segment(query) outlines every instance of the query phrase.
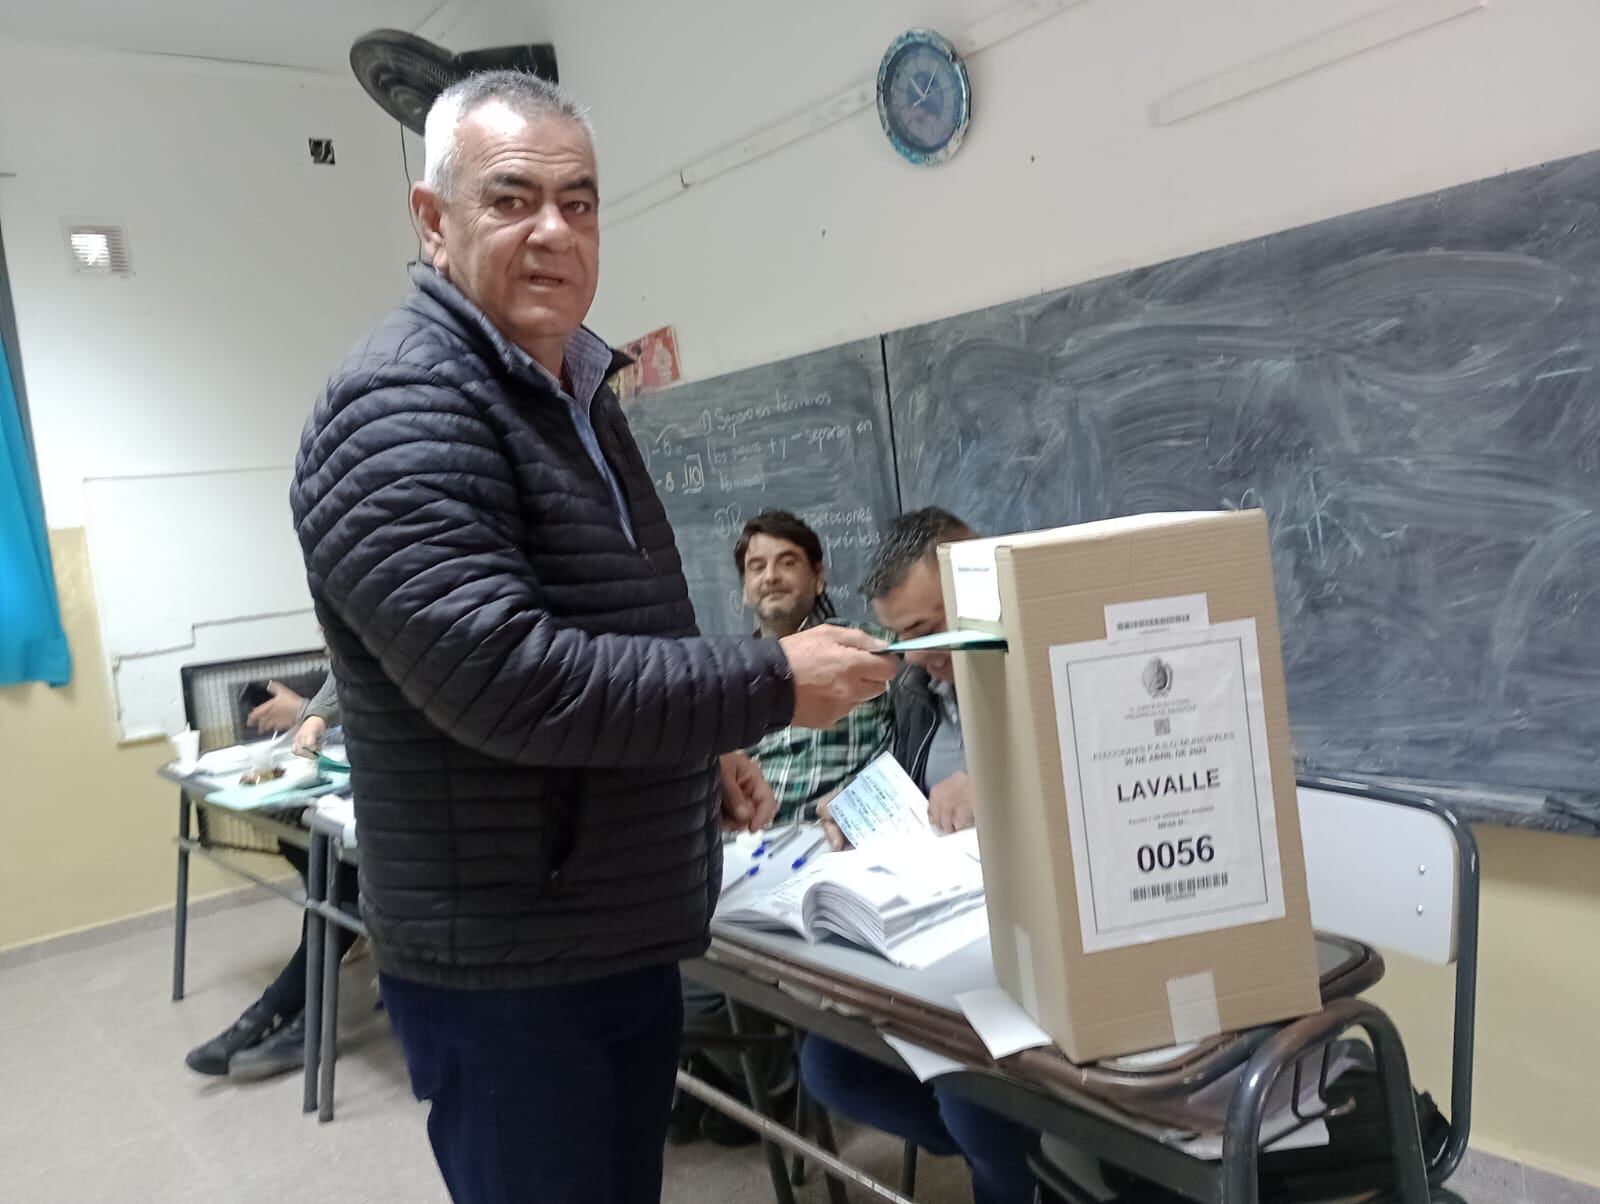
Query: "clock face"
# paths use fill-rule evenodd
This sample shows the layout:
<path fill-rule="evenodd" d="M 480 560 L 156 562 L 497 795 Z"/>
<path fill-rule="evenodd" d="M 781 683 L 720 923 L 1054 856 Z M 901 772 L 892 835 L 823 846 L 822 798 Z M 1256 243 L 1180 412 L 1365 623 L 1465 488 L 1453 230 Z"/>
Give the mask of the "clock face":
<path fill-rule="evenodd" d="M 965 67 L 948 42 L 934 31 L 913 30 L 896 39 L 884 57 L 878 76 L 877 105 L 884 129 L 898 152 L 916 164 L 936 164 L 956 152 L 970 118 L 970 86 Z"/>

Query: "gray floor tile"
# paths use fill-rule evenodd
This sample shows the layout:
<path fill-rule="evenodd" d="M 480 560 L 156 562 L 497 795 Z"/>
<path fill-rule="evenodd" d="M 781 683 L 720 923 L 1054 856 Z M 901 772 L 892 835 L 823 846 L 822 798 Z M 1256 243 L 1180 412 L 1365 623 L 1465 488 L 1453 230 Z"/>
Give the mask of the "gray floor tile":
<path fill-rule="evenodd" d="M 161 1200 L 168 1204 L 273 1204 L 313 1196 L 353 1204 L 448 1204 L 425 1137 L 425 1109 L 411 1097 L 403 1060 L 383 1014 L 374 1010 L 371 960 L 350 963 L 342 976 L 338 1118 L 329 1126 L 301 1113 L 302 1080 L 298 1074 L 256 1085 L 196 1076 L 182 1064 L 185 1051 L 229 1025 L 275 975 L 299 936 L 294 911 L 269 899 L 194 920 L 191 927 L 188 998 L 170 1002 L 171 931 L 134 932 L 112 943 L 0 968 L 0 1200 L 8 1204 L 118 1204 L 126 1200 Z M 732 1150 L 700 1143 L 667 1151 L 664 1204 L 713 1204 L 771 1199 L 760 1146 Z M 1472 1204 L 1600 1204 L 1600 1192 L 1475 1152 L 1451 1185 Z M 841 1122 L 838 1133 L 846 1159 L 888 1182 L 897 1183 L 902 1146 L 891 1137 Z M 963 1163 L 921 1156 L 916 1198 L 924 1204 L 964 1204 L 972 1198 Z M 814 1173 L 796 1195 L 801 1204 L 826 1201 L 824 1181 Z"/>
<path fill-rule="evenodd" d="M 1524 1170 L 1524 1178 L 1526 1197 L 1530 1204 L 1600 1204 L 1600 1187 L 1578 1183 L 1529 1167 Z"/>
<path fill-rule="evenodd" d="M 1468 1204 L 1521 1204 L 1524 1200 L 1523 1168 L 1520 1164 L 1475 1150 L 1469 1150 L 1461 1165 L 1448 1183 L 1448 1187 L 1466 1200 Z"/>
<path fill-rule="evenodd" d="M 106 1143 L 95 1143 L 64 1162 L 16 1176 L 6 1198 L 21 1204 L 85 1204 L 89 1202 L 215 1200 L 226 1198 L 209 1168 L 197 1162 L 173 1139 L 153 1135 Z"/>

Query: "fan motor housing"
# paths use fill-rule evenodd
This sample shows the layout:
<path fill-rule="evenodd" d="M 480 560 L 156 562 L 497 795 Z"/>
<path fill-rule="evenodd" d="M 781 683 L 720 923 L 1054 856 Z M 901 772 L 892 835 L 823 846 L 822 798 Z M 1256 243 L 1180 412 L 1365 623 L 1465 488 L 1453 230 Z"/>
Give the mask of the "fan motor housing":
<path fill-rule="evenodd" d="M 505 69 L 529 72 L 553 83 L 559 82 L 554 45 L 547 43 L 501 47 L 454 54 L 415 35 L 400 30 L 380 29 L 359 37 L 350 50 L 351 67 L 362 87 L 383 109 L 415 133 L 422 134 L 427 111 L 441 92 L 457 80 L 481 71 Z"/>

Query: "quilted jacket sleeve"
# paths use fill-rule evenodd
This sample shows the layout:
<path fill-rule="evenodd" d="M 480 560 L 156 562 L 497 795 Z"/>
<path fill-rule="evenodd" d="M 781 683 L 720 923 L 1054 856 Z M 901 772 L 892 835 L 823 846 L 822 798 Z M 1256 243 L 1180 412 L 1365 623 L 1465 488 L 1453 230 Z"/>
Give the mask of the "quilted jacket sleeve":
<path fill-rule="evenodd" d="M 793 681 L 781 649 L 768 641 L 598 634 L 565 625 L 540 608 L 538 582 L 514 538 L 517 495 L 505 454 L 467 400 L 451 388 L 410 381 L 373 388 L 311 428 L 302 447 L 293 502 L 313 591 L 350 627 L 411 704 L 455 740 L 490 755 L 523 764 L 562 767 L 635 767 L 681 765 L 746 746 L 792 717 Z"/>

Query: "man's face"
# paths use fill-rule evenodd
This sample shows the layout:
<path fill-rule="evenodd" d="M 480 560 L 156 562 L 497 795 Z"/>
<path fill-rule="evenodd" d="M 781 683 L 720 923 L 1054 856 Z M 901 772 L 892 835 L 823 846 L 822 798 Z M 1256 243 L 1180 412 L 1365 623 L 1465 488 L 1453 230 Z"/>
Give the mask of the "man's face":
<path fill-rule="evenodd" d="M 599 259 L 597 172 L 592 144 L 582 126 L 563 118 L 525 119 L 498 100 L 474 108 L 458 125 L 456 169 L 450 197 L 437 197 L 424 183 L 414 187 L 413 202 L 432 264 L 483 312 L 504 335 L 548 367 L 543 351 L 554 349 L 557 364 L 565 342 L 584 321 L 597 287 Z"/>
<path fill-rule="evenodd" d="M 746 551 L 743 575 L 743 594 L 746 604 L 755 610 L 764 633 L 782 635 L 795 633 L 811 612 L 824 587 L 824 575 L 820 566 L 813 566 L 804 550 L 790 541 L 765 534 L 753 535 Z"/>
<path fill-rule="evenodd" d="M 899 639 L 909 639 L 944 631 L 947 627 L 942 587 L 936 563 L 926 558 L 915 564 L 900 584 L 871 603 L 878 621 Z M 924 651 L 905 653 L 906 661 L 924 668 L 935 681 L 953 684 L 953 671 L 950 653 Z"/>

